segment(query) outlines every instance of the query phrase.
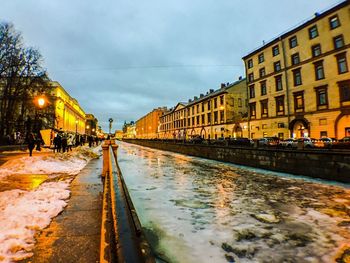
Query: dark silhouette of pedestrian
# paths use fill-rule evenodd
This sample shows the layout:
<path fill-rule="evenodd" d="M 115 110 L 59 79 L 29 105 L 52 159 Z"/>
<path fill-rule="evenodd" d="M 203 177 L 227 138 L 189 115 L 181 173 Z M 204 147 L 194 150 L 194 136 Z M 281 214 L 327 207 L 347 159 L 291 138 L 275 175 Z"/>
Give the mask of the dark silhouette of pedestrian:
<path fill-rule="evenodd" d="M 63 134 L 62 139 L 62 151 L 65 152 L 67 151 L 67 146 L 68 144 L 67 139 L 67 135 L 65 134 Z"/>
<path fill-rule="evenodd" d="M 60 133 L 59 135 L 58 133 L 54 139 L 54 153 L 56 149 L 57 152 L 59 152 L 61 151 L 62 143 Z"/>
<path fill-rule="evenodd" d="M 32 156 L 32 153 L 35 146 L 35 137 L 33 133 L 30 133 L 28 137 L 28 142 L 29 156 Z"/>
<path fill-rule="evenodd" d="M 89 147 L 91 148 L 93 143 L 93 138 L 94 137 L 90 136 L 88 138 Z"/>

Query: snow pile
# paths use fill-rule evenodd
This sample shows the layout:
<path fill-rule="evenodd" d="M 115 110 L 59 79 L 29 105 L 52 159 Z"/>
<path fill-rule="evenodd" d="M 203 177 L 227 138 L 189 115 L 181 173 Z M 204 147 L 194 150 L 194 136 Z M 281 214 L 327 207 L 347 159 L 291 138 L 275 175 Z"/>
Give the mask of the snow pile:
<path fill-rule="evenodd" d="M 86 147 L 78 147 L 73 152 L 65 153 L 60 153 L 53 155 L 30 157 L 25 157 L 18 159 L 9 161 L 0 168 L 0 178 L 6 176 L 10 178 L 12 174 L 46 174 L 61 174 L 62 176 L 56 177 L 55 181 L 42 183 L 39 187 L 32 191 L 24 191 L 18 189 L 0 192 L 0 262 L 11 262 L 21 260 L 32 256 L 32 250 L 35 244 L 34 236 L 36 231 L 44 228 L 48 226 L 53 218 L 59 214 L 67 204 L 70 193 L 69 186 L 75 175 L 86 165 L 90 159 L 95 158 L 99 155 L 101 146 L 92 150 Z M 67 178 L 64 174 L 72 175 Z"/>
<path fill-rule="evenodd" d="M 9 161 L 3 165 L 0 169 L 0 178 L 14 174 L 61 174 L 61 173 L 73 175 L 78 173 L 87 163 L 87 162 L 93 158 L 96 158 L 99 154 L 101 147 L 97 147 L 92 150 L 86 147 L 79 147 L 72 152 L 64 153 L 57 153 L 54 155 L 49 155 L 28 157 L 24 157 L 17 159 Z"/>
<path fill-rule="evenodd" d="M 23 259 L 32 256 L 31 250 L 34 248 L 35 241 L 34 237 L 35 231 L 47 227 L 50 223 L 52 218 L 58 215 L 67 204 L 66 199 L 69 198 L 70 192 L 68 189 L 71 179 L 59 182 L 52 182 L 44 183 L 34 191 L 11 190 L 0 193 L 0 223 L 1 227 L 0 232 L 0 262 L 10 262 Z"/>

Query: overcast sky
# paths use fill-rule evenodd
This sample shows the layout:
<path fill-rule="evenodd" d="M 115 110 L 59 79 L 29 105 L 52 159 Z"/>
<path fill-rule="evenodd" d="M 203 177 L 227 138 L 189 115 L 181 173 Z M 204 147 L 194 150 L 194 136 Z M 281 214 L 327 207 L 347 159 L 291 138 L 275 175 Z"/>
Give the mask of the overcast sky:
<path fill-rule="evenodd" d="M 162 106 L 173 107 L 178 101 L 185 101 L 209 90 L 219 88 L 221 82 L 232 82 L 244 75 L 244 65 L 241 58 L 257 47 L 312 16 L 316 12 L 326 9 L 342 1 L 336 0 L 195 0 L 71 0 L 0 0 L 0 19 L 13 23 L 16 29 L 22 33 L 26 45 L 38 48 L 45 59 L 44 64 L 51 79 L 57 81 L 74 97 L 78 100 L 85 112 L 94 114 L 98 119 L 102 128 L 108 131 L 108 118 L 114 118 L 113 129 L 120 129 L 124 121 L 137 120 L 155 108 Z"/>

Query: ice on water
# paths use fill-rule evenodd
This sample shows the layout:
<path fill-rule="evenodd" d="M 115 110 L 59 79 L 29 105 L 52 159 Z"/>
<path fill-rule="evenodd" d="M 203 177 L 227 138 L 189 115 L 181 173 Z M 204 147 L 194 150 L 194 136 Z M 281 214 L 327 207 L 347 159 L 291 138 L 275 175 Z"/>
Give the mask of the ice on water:
<path fill-rule="evenodd" d="M 228 164 L 156 150 L 124 143 L 120 143 L 119 152 L 119 163 L 141 221 L 152 244 L 159 256 L 173 262 L 227 262 L 235 260 L 239 262 L 282 262 L 287 258 L 292 259 L 296 262 L 333 262 L 342 251 L 350 246 L 350 194 L 349 185 L 336 184 L 318 180 Z"/>

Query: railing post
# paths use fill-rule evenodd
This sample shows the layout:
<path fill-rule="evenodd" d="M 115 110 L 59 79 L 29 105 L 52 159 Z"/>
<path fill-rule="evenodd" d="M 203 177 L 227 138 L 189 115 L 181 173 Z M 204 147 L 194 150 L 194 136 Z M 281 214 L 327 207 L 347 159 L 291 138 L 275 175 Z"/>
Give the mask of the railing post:
<path fill-rule="evenodd" d="M 103 162 L 102 177 L 105 177 L 106 175 L 109 171 L 109 164 L 110 160 L 108 159 L 110 159 L 109 152 L 109 143 L 106 143 L 106 142 L 102 145 L 103 155 Z"/>
<path fill-rule="evenodd" d="M 115 158 L 117 158 L 117 153 L 118 145 L 114 143 L 111 144 L 111 145 Z"/>

